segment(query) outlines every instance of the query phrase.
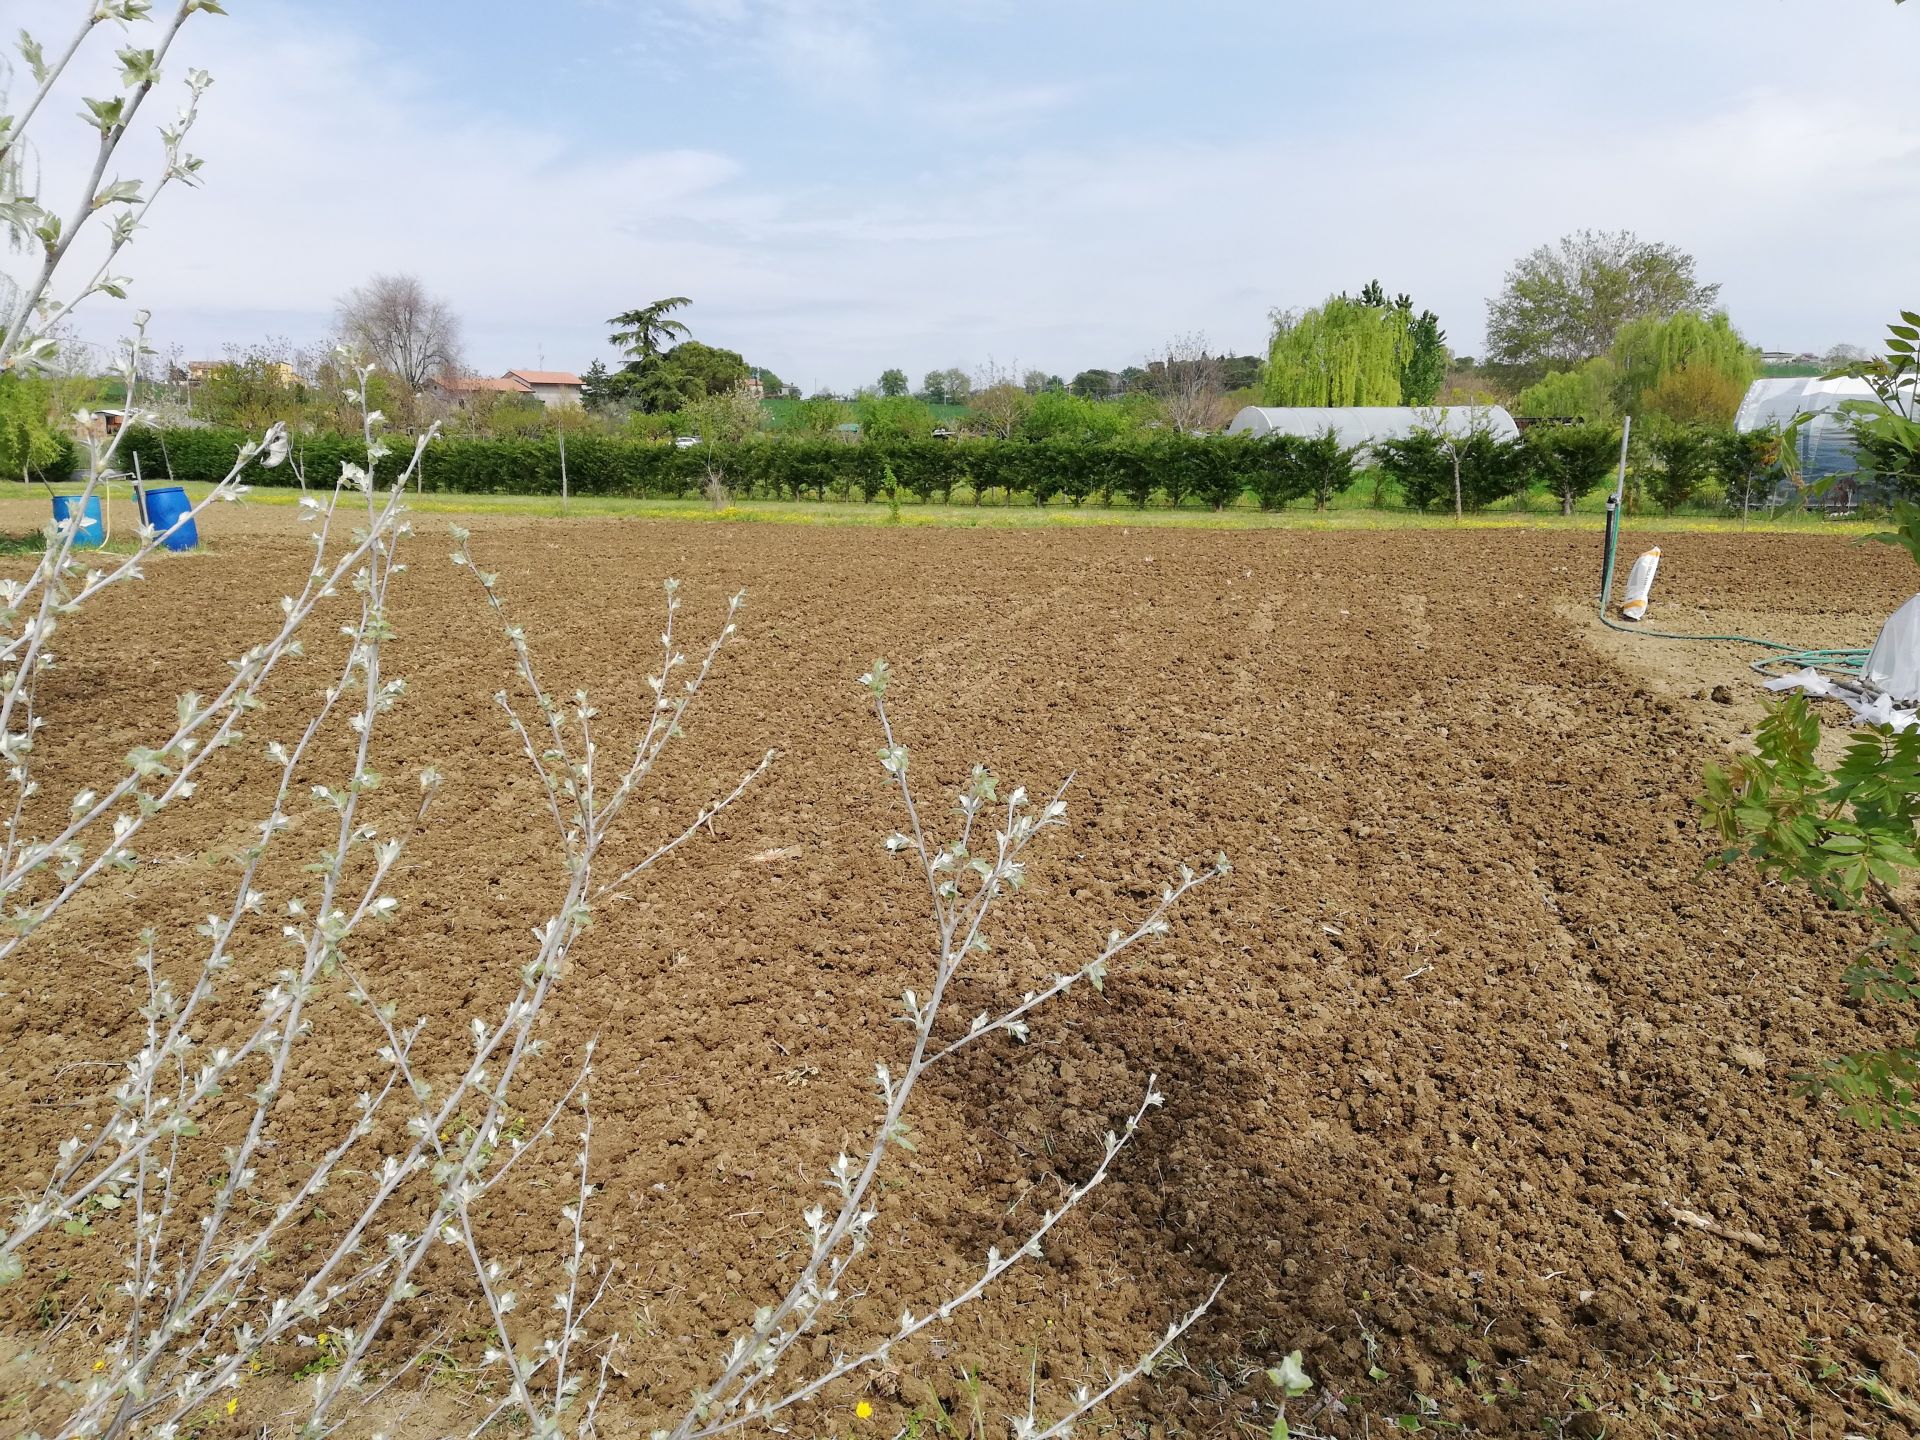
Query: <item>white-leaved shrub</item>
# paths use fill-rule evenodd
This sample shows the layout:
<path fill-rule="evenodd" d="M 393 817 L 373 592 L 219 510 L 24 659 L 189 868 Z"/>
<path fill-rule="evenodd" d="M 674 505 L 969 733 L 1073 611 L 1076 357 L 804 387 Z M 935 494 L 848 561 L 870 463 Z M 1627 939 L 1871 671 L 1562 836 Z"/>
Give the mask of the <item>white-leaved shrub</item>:
<path fill-rule="evenodd" d="M 215 691 L 180 695 L 173 723 L 68 797 L 43 795 L 40 775 L 75 718 L 39 704 L 57 633 L 108 589 L 140 579 L 164 538 L 145 528 L 122 553 L 88 555 L 76 549 L 78 518 L 50 528 L 47 548 L 25 579 L 0 581 L 0 756 L 11 791 L 0 854 L 0 991 L 32 972 L 46 928 L 85 890 L 130 884 L 147 827 L 184 804 L 237 746 L 266 758 L 273 783 L 236 856 L 227 901 L 192 922 L 198 947 L 186 968 L 158 963 L 152 934 L 132 959 L 141 1003 L 128 1018 L 118 1077 L 54 1154 L 7 1158 L 35 1178 L 0 1224 L 0 1287 L 34 1277 L 58 1237 L 85 1235 L 98 1290 L 85 1349 L 59 1332 L 9 1367 L 32 1434 L 176 1437 L 239 1410 L 242 1387 L 267 1356 L 294 1346 L 324 1358 L 287 1420 L 318 1437 L 371 1414 L 427 1358 L 419 1327 L 394 1322 L 472 1302 L 483 1311 L 490 1340 L 468 1359 L 492 1384 L 472 1414 L 472 1435 L 505 1418 L 539 1436 L 596 1434 L 620 1337 L 597 1322 L 615 1267 L 586 1246 L 592 1168 L 591 1041 L 557 1086 L 535 1065 L 540 1021 L 595 916 L 747 794 L 774 755 L 639 851 L 618 827 L 687 723 L 739 621 L 740 596 L 700 643 L 683 648 L 679 587 L 667 581 L 659 650 L 631 742 L 614 744 L 586 692 L 548 684 L 499 587 L 456 529 L 454 561 L 474 576 L 511 649 L 519 690 L 498 695 L 503 730 L 536 773 L 559 875 L 504 1004 L 461 1016 L 404 1015 L 368 982 L 365 958 L 405 899 L 392 885 L 409 830 L 428 822 L 442 780 L 430 769 L 392 781 L 376 768 L 384 720 L 407 696 L 387 662 L 410 527 L 402 501 L 434 433 L 420 435 L 390 488 L 372 479 L 388 450 L 360 368 L 357 392 L 367 459 L 301 499 L 311 559 Z M 898 1321 L 874 1334 L 811 1346 L 871 1247 L 875 1188 L 895 1149 L 913 1145 L 912 1098 L 929 1069 L 990 1036 L 1022 1041 L 1044 1002 L 1084 983 L 1100 989 L 1115 958 L 1166 929 L 1171 909 L 1225 866 L 1180 874 L 1145 917 L 1038 991 L 969 1019 L 950 1014 L 952 983 L 982 951 L 1000 903 L 1023 882 L 1029 848 L 1066 819 L 1062 793 L 1041 802 L 976 768 L 959 798 L 957 832 L 940 838 L 926 824 L 886 707 L 887 667 L 877 661 L 866 677 L 904 825 L 885 845 L 915 867 L 926 887 L 934 957 L 924 982 L 900 998 L 908 1044 L 876 1073 L 876 1112 L 866 1146 L 827 1167 L 824 1196 L 796 1217 L 804 1241 L 793 1273 L 767 1278 L 766 1301 L 711 1358 L 709 1377 L 665 1436 L 686 1440 L 802 1421 L 807 1407 L 980 1297 L 1013 1266 L 1040 1255 L 1048 1236 L 1108 1175 L 1161 1094 L 1151 1077 L 1097 1162 L 1016 1246 L 987 1252 L 965 1286 L 902 1298 Z M 84 0 L 79 31 L 50 52 L 26 38 L 21 51 L 35 85 L 25 109 L 0 122 L 0 225 L 38 247 L 32 275 L 7 307 L 0 365 L 31 365 L 80 299 L 125 289 L 103 263 L 63 302 L 51 298 L 76 232 L 98 218 L 111 262 L 164 187 L 199 170 L 181 148 L 207 77 L 191 73 L 187 110 L 164 132 L 165 168 L 151 190 L 105 176 L 182 25 L 213 0 L 187 0 L 156 20 L 142 0 Z M 154 45 L 120 50 L 121 91 L 85 105 L 101 145 L 75 211 L 65 219 L 22 191 L 22 147 L 54 84 L 98 29 L 159 27 Z M 490 1251 L 475 1217 L 510 1174 L 544 1163 L 560 1133 L 572 1132 L 561 1260 L 545 1277 Z M 1049 1404 L 1031 1391 L 1015 1435 L 1052 1438 L 1148 1369 L 1205 1309 L 1203 1304 L 1115 1372 Z M 369 1079 L 343 1119 L 317 1128 L 300 1090 L 356 1052 Z M 275 426 L 195 508 L 240 494 L 247 467 L 287 461 L 286 430 Z M 286 662 L 302 657 L 331 676 L 305 711 L 282 695 Z M 118 436 L 90 440 L 86 495 L 114 480 Z M 426 1297 L 421 1279 L 435 1253 L 453 1256 L 466 1287 Z M 335 1227 L 308 1249 L 290 1233 L 324 1198 Z M 455 1064 L 420 1049 L 429 1024 L 464 1036 Z M 142 339 L 125 356 L 130 422 L 136 418 Z M 317 818 L 322 842 L 297 842 L 295 820 Z M 509 1318 L 531 1307 L 558 1315 L 548 1328 Z M 281 948 L 264 973 L 258 954 L 269 937 Z"/>

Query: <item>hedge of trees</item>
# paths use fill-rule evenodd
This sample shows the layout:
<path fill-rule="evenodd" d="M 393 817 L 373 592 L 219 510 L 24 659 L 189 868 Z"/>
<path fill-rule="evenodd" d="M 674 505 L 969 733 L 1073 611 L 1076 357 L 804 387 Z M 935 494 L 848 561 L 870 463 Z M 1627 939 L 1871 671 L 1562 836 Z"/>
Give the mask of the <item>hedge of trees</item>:
<path fill-rule="evenodd" d="M 1099 440 L 764 439 L 686 446 L 581 433 L 566 440 L 567 490 L 577 496 L 680 497 L 702 494 L 716 480 L 734 497 L 880 499 L 895 485 L 901 495 L 944 504 L 956 498 L 1146 505 L 1154 499 L 1226 509 L 1250 497 L 1264 510 L 1305 502 L 1322 509 L 1353 486 L 1363 463 L 1378 470 L 1411 508 L 1439 512 L 1479 510 L 1508 498 L 1543 491 L 1570 514 L 1575 502 L 1607 484 L 1617 463 L 1621 433 L 1610 426 L 1538 426 L 1517 441 L 1480 431 L 1460 438 L 1425 432 L 1377 445 L 1366 455 L 1328 433 L 1313 437 L 1192 436 L 1168 430 Z M 1736 507 L 1766 503 L 1778 479 L 1782 450 L 1778 440 L 1698 429 L 1671 432 L 1636 450 L 1635 479 L 1666 509 L 1699 499 L 1717 481 Z M 559 495 L 562 453 L 557 439 L 440 439 L 426 454 L 420 487 L 442 493 Z M 128 438 L 127 465 L 136 453 L 147 477 L 210 482 L 228 471 L 246 432 L 209 429 L 136 430 Z M 292 466 L 258 472 L 253 484 L 331 484 L 345 461 L 364 463 L 363 447 L 348 437 L 322 434 L 296 438 Z M 381 462 L 377 476 L 389 482 L 402 461 L 398 453 Z"/>

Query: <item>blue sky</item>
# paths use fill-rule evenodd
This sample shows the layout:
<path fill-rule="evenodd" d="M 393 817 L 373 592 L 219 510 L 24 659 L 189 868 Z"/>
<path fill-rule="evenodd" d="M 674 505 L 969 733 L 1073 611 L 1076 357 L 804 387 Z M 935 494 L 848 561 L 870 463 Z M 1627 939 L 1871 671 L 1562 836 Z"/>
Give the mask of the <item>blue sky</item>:
<path fill-rule="evenodd" d="M 1479 349 L 1486 301 L 1515 257 L 1576 227 L 1627 228 L 1692 249 L 1746 335 L 1771 349 L 1871 342 L 1897 306 L 1920 302 L 1911 247 L 1885 243 L 1920 222 L 1920 117 L 1896 113 L 1920 59 L 1920 6 L 1868 0 L 1384 0 L 1363 4 L 1115 0 L 228 0 L 232 15 L 193 21 L 177 55 L 216 74 L 195 148 L 208 160 L 204 189 L 170 196 L 129 265 L 160 340 L 199 356 L 270 335 L 320 343 L 339 293 L 376 271 L 414 272 L 463 315 L 473 369 L 577 368 L 605 356 L 604 317 L 667 293 L 692 295 L 694 332 L 810 388 L 868 384 L 884 366 L 1075 370 L 1137 362 L 1176 335 L 1203 331 L 1222 350 L 1261 349 L 1271 308 L 1305 306 L 1374 277 L 1438 310 L 1458 351 Z M 74 0 L 17 0 L 31 26 L 74 9 Z M 103 339 L 125 323 L 106 305 L 82 329 Z M 50 173 L 66 140 L 41 139 Z"/>

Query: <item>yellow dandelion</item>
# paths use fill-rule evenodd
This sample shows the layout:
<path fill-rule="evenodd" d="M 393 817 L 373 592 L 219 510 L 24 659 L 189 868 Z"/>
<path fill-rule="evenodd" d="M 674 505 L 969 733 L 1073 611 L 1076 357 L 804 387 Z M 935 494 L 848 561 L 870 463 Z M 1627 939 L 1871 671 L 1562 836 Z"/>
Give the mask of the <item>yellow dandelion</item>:
<path fill-rule="evenodd" d="M 104 1359 L 94 1361 L 93 1370 L 96 1372 L 103 1371 L 106 1367 L 107 1363 Z"/>
<path fill-rule="evenodd" d="M 873 1414 L 873 1407 L 868 1401 L 862 1400 L 857 1403 L 855 1412 L 857 1417 L 863 1420 L 871 1418 Z"/>
<path fill-rule="evenodd" d="M 230 1398 L 226 1405 L 226 1412 L 229 1417 L 233 1416 L 237 1410 L 237 1398 Z"/>

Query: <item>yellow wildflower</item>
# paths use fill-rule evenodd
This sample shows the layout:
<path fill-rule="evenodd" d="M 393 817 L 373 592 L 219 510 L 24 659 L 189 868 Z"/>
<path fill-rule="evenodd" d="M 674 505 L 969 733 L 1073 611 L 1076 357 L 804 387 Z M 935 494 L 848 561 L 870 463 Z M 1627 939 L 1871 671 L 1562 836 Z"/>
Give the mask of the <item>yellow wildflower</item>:
<path fill-rule="evenodd" d="M 873 1407 L 868 1401 L 862 1400 L 857 1403 L 855 1412 L 857 1417 L 863 1420 L 871 1418 L 873 1414 Z"/>
<path fill-rule="evenodd" d="M 93 1370 L 97 1372 L 104 1370 L 107 1364 L 106 1360 L 102 1359 L 94 1361 Z"/>
<path fill-rule="evenodd" d="M 237 1410 L 237 1398 L 230 1398 L 226 1405 L 226 1412 L 230 1417 L 234 1415 Z"/>

